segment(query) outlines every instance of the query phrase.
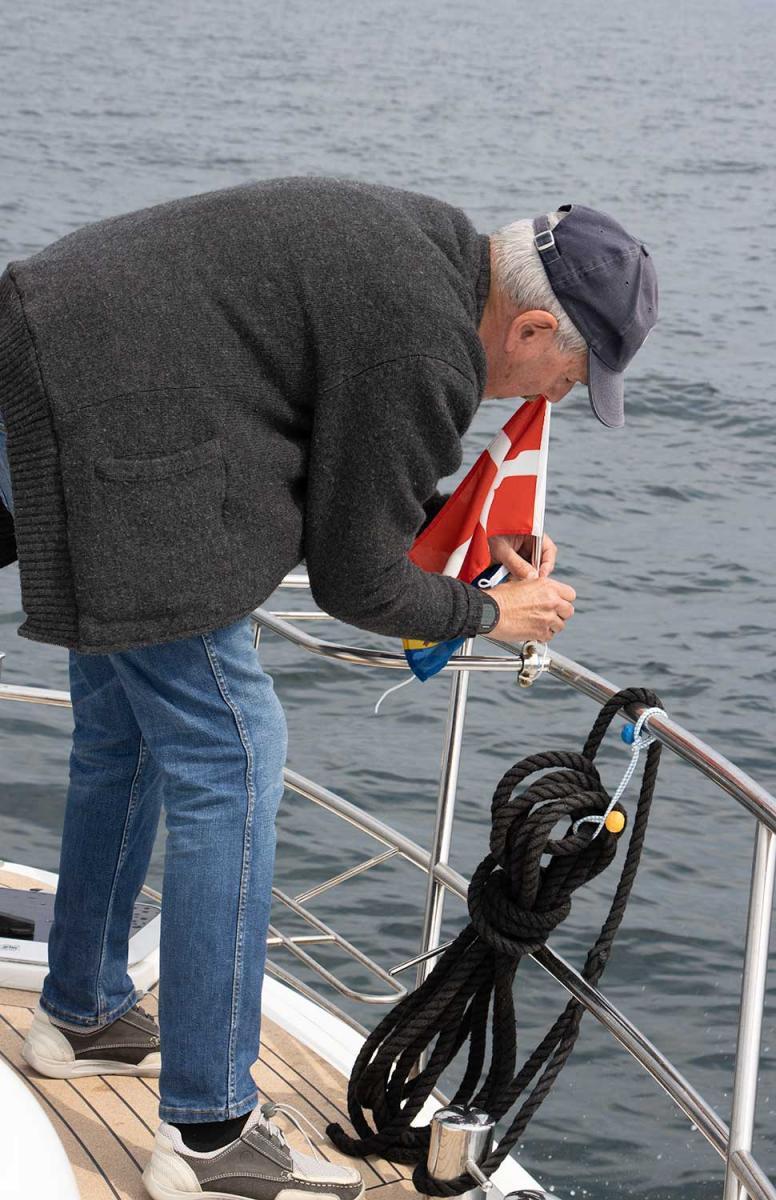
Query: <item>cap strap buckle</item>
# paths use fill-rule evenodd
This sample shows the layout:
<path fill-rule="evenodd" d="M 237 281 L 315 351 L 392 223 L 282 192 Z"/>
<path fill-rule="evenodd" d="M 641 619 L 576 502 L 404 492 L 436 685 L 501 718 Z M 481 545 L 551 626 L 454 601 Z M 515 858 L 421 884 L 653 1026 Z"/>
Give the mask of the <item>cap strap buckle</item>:
<path fill-rule="evenodd" d="M 534 244 L 543 262 L 552 262 L 560 259 L 560 254 L 557 248 L 553 231 L 550 229 L 549 220 L 545 213 L 533 219 Z"/>

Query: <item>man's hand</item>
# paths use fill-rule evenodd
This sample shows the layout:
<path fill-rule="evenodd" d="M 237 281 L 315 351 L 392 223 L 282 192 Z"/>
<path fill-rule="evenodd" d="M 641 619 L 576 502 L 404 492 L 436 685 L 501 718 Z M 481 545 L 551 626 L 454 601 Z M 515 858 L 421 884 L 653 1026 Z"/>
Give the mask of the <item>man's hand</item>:
<path fill-rule="evenodd" d="M 492 559 L 506 567 L 515 580 L 545 578 L 551 574 L 556 564 L 557 546 L 546 533 L 543 538 L 541 560 L 538 574 L 531 561 L 534 539 L 532 534 L 521 535 L 496 535 L 489 538 L 488 543 Z"/>
<path fill-rule="evenodd" d="M 523 642 L 527 640 L 548 641 L 565 627 L 565 623 L 574 613 L 573 601 L 577 598 L 574 589 L 557 581 L 544 578 L 538 578 L 534 578 L 510 581 L 498 585 L 488 591 L 498 603 L 501 616 L 490 636 L 511 642 Z"/>

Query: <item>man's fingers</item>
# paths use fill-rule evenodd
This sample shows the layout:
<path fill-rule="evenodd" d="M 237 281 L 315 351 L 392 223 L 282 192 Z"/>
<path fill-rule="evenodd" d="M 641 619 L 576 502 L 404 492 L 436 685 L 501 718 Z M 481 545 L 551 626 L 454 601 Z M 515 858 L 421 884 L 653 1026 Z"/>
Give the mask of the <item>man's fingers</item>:
<path fill-rule="evenodd" d="M 545 534 L 543 540 L 541 562 L 539 573 L 540 577 L 547 577 L 551 574 L 555 567 L 557 558 L 557 546 L 548 535 Z"/>
<path fill-rule="evenodd" d="M 570 619 L 574 614 L 575 610 L 573 605 L 565 600 L 561 599 L 558 603 L 556 610 L 558 616 L 564 621 Z"/>
<path fill-rule="evenodd" d="M 532 579 L 537 577 L 537 573 L 535 568 L 512 549 L 508 547 L 500 548 L 499 560 L 510 572 L 513 577 L 517 579 Z"/>

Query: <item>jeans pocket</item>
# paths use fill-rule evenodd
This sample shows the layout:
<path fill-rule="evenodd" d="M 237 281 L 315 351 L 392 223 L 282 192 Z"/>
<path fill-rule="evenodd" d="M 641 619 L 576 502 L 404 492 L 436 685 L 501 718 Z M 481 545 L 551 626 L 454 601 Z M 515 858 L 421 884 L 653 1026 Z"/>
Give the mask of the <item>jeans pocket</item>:
<path fill-rule="evenodd" d="M 92 498 L 87 519 L 92 528 L 83 530 L 79 543 L 84 550 L 81 577 L 85 604 L 92 615 L 102 620 L 129 621 L 168 616 L 184 620 L 190 614 L 194 620 L 213 603 L 213 593 L 222 595 L 226 580 L 226 532 L 222 518 L 226 489 L 226 467 L 219 438 L 162 456 L 146 458 L 101 457 L 93 461 Z"/>

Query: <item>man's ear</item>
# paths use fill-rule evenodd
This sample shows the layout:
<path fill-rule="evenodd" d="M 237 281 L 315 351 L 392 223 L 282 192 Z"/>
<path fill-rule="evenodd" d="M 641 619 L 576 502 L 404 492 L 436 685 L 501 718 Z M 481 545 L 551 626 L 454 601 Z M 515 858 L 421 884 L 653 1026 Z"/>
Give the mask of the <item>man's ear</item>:
<path fill-rule="evenodd" d="M 554 335 L 558 328 L 558 322 L 555 316 L 546 310 L 537 309 L 525 311 L 514 317 L 510 324 L 507 332 L 506 349 L 508 353 L 513 353 L 520 343 L 526 344 L 538 335 L 540 338 Z"/>

